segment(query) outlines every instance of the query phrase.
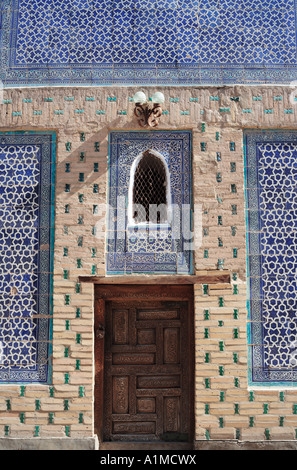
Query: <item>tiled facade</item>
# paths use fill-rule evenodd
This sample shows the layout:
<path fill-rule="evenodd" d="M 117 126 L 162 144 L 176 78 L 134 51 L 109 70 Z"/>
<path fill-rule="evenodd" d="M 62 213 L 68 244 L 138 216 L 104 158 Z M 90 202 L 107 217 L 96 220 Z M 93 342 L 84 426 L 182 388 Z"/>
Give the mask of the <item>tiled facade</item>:
<path fill-rule="evenodd" d="M 294 284 L 289 261 L 279 264 L 272 276 L 285 281 L 283 290 L 279 290 L 280 312 L 288 302 L 292 307 L 279 325 L 269 322 L 263 312 L 263 320 L 256 308 L 270 296 L 265 277 L 265 256 L 282 256 L 283 252 L 269 239 L 258 239 L 258 223 L 269 223 L 269 212 L 278 214 L 286 197 L 286 209 L 294 211 L 293 183 L 295 171 L 296 111 L 295 90 L 290 87 L 224 87 L 162 88 L 166 100 L 159 128 L 152 135 L 192 135 L 193 216 L 195 240 L 194 255 L 194 274 L 230 273 L 231 284 L 195 284 L 195 439 L 199 445 L 217 440 L 264 441 L 295 440 L 297 427 L 294 375 L 294 365 L 289 358 L 291 336 L 294 332 L 294 305 L 290 303 L 290 290 Z M 51 136 L 55 136 L 56 156 L 55 204 L 48 198 L 47 213 L 55 214 L 54 223 L 44 225 L 55 229 L 54 270 L 49 272 L 53 279 L 53 312 L 48 311 L 52 328 L 46 339 L 53 354 L 48 356 L 51 373 L 46 385 L 38 379 L 11 375 L 0 389 L 2 438 L 24 438 L 38 442 L 40 438 L 90 439 L 94 438 L 94 368 L 93 351 L 94 293 L 92 284 L 81 282 L 82 276 L 106 276 L 106 213 L 102 209 L 107 200 L 109 180 L 108 165 L 111 149 L 111 135 L 135 135 L 139 130 L 130 99 L 137 88 L 68 88 L 5 90 L 1 107 L 1 162 L 5 162 L 10 140 L 13 146 L 10 151 L 23 156 L 30 167 L 34 141 L 41 145 Z M 294 216 L 285 229 L 275 232 L 274 236 L 287 243 L 286 256 L 294 257 L 294 237 L 287 238 L 284 234 L 294 232 Z M 267 376 L 265 370 L 274 359 L 281 361 L 280 387 L 275 389 L 275 375 Z M 281 179 L 277 198 L 265 190 L 272 178 Z M 273 335 L 282 335 L 286 355 L 272 347 L 277 343 Z M 262 289 L 255 302 L 251 290 L 255 293 L 260 279 Z M 11 309 L 11 335 L 16 332 Z M 1 310 L 1 322 L 7 322 L 7 314 Z M 267 160 L 275 158 L 275 166 L 266 164 Z M 262 336 L 256 328 L 263 322 Z M 255 157 L 264 159 L 256 165 Z M 257 365 L 265 360 L 263 370 Z M 154 89 L 146 89 L 149 97 Z M 28 334 L 36 334 L 34 326 Z M 280 224 L 284 219 L 280 217 L 275 219 Z M 270 255 L 271 246 L 277 251 Z M 257 260 L 262 255 L 262 266 Z M 286 195 L 280 189 L 285 186 Z"/>
<path fill-rule="evenodd" d="M 54 212 L 55 156 L 56 134 L 48 132 L 40 133 L 5 133 L 1 134 L 1 258 L 1 277 L 2 281 L 1 292 L 1 383 L 33 382 L 48 383 L 51 373 L 51 351 L 52 282 L 54 239 Z"/>
<path fill-rule="evenodd" d="M 194 449 L 270 444 L 297 447 L 296 342 L 296 234 L 297 91 L 296 0 L 262 0 L 113 1 L 101 0 L 3 0 L 0 4 L 0 350 L 0 448 L 8 448 L 16 438 L 18 447 L 97 448 L 95 400 L 95 283 L 130 279 L 158 285 L 160 279 L 194 283 Z M 134 165 L 148 151 L 162 161 L 166 177 L 168 220 L 162 225 L 131 224 L 131 193 Z M 133 95 L 140 89 L 146 93 L 149 105 L 156 90 L 165 96 L 158 128 L 141 128 L 134 113 Z"/>
<path fill-rule="evenodd" d="M 251 322 L 250 336 L 251 352 L 251 383 L 268 383 L 276 385 L 296 386 L 295 341 L 295 259 L 295 197 L 296 133 L 291 131 L 280 131 L 245 132 L 247 204 L 248 210 L 248 244 L 249 314 Z"/>
<path fill-rule="evenodd" d="M 253 84 L 266 83 L 279 83 L 288 84 L 296 79 L 297 56 L 296 41 L 296 0 L 161 0 L 157 1 L 139 0 L 44 0 L 2 0 L 1 5 L 2 18 L 0 39 L 1 55 L 1 79 L 6 86 L 71 85 L 161 84 L 166 85 L 232 84 L 237 83 Z"/>

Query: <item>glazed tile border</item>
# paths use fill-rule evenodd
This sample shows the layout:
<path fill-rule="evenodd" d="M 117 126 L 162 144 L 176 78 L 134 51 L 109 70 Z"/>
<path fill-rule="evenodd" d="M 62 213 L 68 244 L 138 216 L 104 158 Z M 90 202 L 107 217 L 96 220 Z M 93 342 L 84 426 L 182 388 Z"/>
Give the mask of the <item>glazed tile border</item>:
<path fill-rule="evenodd" d="M 2 0 L 1 7 L 2 16 L 0 34 L 0 77 L 4 87 L 50 85 L 106 85 L 153 84 L 192 85 L 207 84 L 212 85 L 237 83 L 248 84 L 275 83 L 287 84 L 297 79 L 296 14 L 296 0 L 280 0 L 272 3 L 268 0 L 243 2 L 239 0 L 220 2 L 220 8 L 215 8 L 216 2 L 210 3 L 205 1 L 161 2 L 155 7 L 144 0 L 136 2 L 122 1 L 113 3 L 109 0 L 78 0 L 73 2 L 56 0 L 53 5 L 50 0 L 35 3 L 24 0 Z M 81 15 L 73 18 L 73 27 L 65 23 L 67 8 L 75 8 Z M 101 11 L 92 21 L 88 16 L 93 8 Z M 29 25 L 31 8 L 36 10 L 33 23 Z M 132 4 L 138 7 L 135 19 Z"/>

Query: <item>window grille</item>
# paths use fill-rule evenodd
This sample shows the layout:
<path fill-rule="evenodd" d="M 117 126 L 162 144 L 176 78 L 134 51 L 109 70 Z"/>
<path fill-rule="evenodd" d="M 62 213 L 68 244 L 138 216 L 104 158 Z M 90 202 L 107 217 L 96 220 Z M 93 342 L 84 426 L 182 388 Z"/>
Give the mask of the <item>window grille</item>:
<path fill-rule="evenodd" d="M 148 152 L 146 152 L 140 161 L 136 169 L 134 177 L 133 200 L 133 217 L 136 223 L 147 222 L 163 223 L 167 221 L 167 205 L 166 188 L 167 184 L 166 175 L 166 171 L 163 162 L 157 157 Z"/>

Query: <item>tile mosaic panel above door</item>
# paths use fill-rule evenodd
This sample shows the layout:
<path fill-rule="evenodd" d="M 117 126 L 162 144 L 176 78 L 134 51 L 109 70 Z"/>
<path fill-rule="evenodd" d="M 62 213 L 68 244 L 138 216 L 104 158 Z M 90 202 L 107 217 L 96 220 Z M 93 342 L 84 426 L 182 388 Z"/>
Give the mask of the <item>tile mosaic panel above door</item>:
<path fill-rule="evenodd" d="M 165 0 L 159 1 L 135 0 L 1 0 L 0 5 L 0 78 L 5 86 L 64 85 L 159 84 L 186 84 L 289 83 L 297 78 L 296 17 L 296 0 L 181 0 Z"/>
<path fill-rule="evenodd" d="M 51 346 L 52 289 L 54 226 L 55 133 L 47 132 L 0 132 L 0 139 L 0 383 L 49 383 L 51 372 L 50 362 Z"/>
<path fill-rule="evenodd" d="M 116 131 L 110 133 L 109 144 L 109 203 L 107 245 L 107 274 L 157 273 L 184 274 L 193 274 L 192 246 L 193 237 L 192 230 L 192 192 L 191 188 L 192 136 L 191 131 L 176 131 L 130 132 Z M 133 164 L 149 152 L 163 160 L 167 173 L 167 182 L 169 186 L 168 197 L 168 207 L 170 207 L 171 217 L 166 223 L 134 223 L 129 216 L 130 210 L 129 189 L 133 183 Z"/>
<path fill-rule="evenodd" d="M 297 131 L 250 130 L 245 132 L 246 211 L 248 254 L 247 258 L 249 297 L 249 381 L 251 385 L 297 385 L 297 302 L 296 298 L 297 284 L 297 174 Z"/>

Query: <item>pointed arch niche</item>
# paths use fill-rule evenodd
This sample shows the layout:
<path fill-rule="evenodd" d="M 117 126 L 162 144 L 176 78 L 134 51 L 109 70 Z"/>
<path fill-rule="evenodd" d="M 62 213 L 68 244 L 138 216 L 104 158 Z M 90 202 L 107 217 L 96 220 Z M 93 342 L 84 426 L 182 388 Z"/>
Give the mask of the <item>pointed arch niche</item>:
<path fill-rule="evenodd" d="M 169 131 L 111 131 L 109 136 L 108 195 L 109 208 L 106 238 L 106 275 L 161 274 L 193 274 L 193 257 L 192 240 L 194 232 L 192 226 L 192 135 L 191 131 Z M 143 207 L 139 213 L 139 206 Z"/>
<path fill-rule="evenodd" d="M 128 195 L 128 225 L 130 226 L 165 225 L 170 225 L 172 210 L 170 180 L 170 175 L 167 163 L 162 154 L 154 150 L 147 150 L 140 154 L 134 161 L 131 167 L 130 176 L 130 181 Z"/>

